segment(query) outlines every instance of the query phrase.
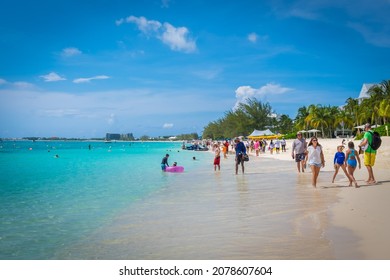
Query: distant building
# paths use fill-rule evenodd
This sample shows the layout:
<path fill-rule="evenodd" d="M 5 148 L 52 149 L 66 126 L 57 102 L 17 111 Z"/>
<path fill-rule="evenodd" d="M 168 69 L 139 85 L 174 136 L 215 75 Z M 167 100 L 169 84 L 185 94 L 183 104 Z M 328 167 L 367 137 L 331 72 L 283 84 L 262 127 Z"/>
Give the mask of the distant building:
<path fill-rule="evenodd" d="M 370 97 L 370 94 L 368 93 L 371 88 L 378 85 L 379 84 L 374 84 L 364 83 L 362 86 L 362 88 L 359 95 L 358 100 L 360 104 L 364 99 L 366 99 Z"/>
<path fill-rule="evenodd" d="M 121 135 L 119 134 L 110 133 L 106 133 L 106 140 L 119 140 L 121 139 Z"/>
<path fill-rule="evenodd" d="M 118 140 L 131 141 L 135 140 L 135 139 L 132 133 L 123 134 L 113 133 L 106 133 L 106 137 L 105 139 L 109 141 L 114 140 Z"/>
<path fill-rule="evenodd" d="M 133 135 L 133 133 L 128 133 L 126 134 L 122 134 L 121 136 L 121 140 L 130 141 L 136 140 L 135 139 Z"/>

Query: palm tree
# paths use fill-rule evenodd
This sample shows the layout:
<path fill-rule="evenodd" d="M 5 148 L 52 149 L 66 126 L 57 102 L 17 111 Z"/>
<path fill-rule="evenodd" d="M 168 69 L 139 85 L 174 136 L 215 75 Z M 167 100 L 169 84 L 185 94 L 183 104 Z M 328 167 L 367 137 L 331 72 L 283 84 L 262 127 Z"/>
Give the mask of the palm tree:
<path fill-rule="evenodd" d="M 380 104 L 379 109 L 379 114 L 382 118 L 383 116 L 383 122 L 384 124 L 387 123 L 387 118 L 390 117 L 390 99 L 383 99 Z"/>
<path fill-rule="evenodd" d="M 312 105 L 308 106 L 309 114 L 306 118 L 306 122 L 310 123 L 314 128 L 318 129 L 318 127 L 322 127 L 321 128 L 322 135 L 324 138 L 325 134 L 324 128 L 329 126 L 329 119 L 330 113 L 329 115 L 329 110 L 321 105 Z"/>
<path fill-rule="evenodd" d="M 335 123 L 334 123 L 336 127 L 340 124 L 342 125 L 343 131 L 343 136 L 344 134 L 344 128 L 350 128 L 352 129 L 354 125 L 354 120 L 351 113 L 348 111 L 344 109 L 343 110 L 339 110 L 335 116 Z"/>
<path fill-rule="evenodd" d="M 384 80 L 378 85 L 376 85 L 370 88 L 368 92 L 370 95 L 369 102 L 368 106 L 369 105 L 372 110 L 372 113 L 371 120 L 378 124 L 380 121 L 381 114 L 380 113 L 381 102 L 384 100 L 389 100 L 390 98 L 390 80 Z M 385 106 L 382 110 L 387 106 L 383 105 L 381 106 Z"/>
<path fill-rule="evenodd" d="M 287 115 L 283 114 L 284 115 L 281 115 L 277 121 L 277 128 L 280 133 L 284 134 L 294 132 L 291 130 L 293 126 L 292 127 L 292 122 L 291 118 Z"/>
<path fill-rule="evenodd" d="M 307 107 L 303 106 L 298 109 L 298 111 L 297 115 L 295 119 L 295 126 L 297 130 L 307 130 L 308 128 L 308 123 L 306 120 L 309 114 L 309 111 Z"/>
<path fill-rule="evenodd" d="M 372 123 L 372 115 L 373 117 L 371 106 L 372 106 L 371 101 L 370 99 L 364 99 L 359 106 L 359 110 L 358 121 L 360 124 L 367 123 L 367 122 Z"/>
<path fill-rule="evenodd" d="M 353 122 L 354 122 L 352 126 L 357 126 L 360 124 L 359 121 L 359 101 L 356 99 L 349 97 L 346 101 L 346 105 L 344 106 L 344 110 L 350 114 L 353 118 Z"/>

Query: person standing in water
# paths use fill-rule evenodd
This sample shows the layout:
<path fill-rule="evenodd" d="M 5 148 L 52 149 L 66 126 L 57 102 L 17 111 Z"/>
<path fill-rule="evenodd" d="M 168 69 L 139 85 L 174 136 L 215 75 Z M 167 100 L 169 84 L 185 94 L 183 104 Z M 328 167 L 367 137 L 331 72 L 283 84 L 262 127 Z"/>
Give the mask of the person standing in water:
<path fill-rule="evenodd" d="M 240 165 L 241 163 L 242 171 L 243 175 L 244 173 L 244 156 L 246 153 L 246 148 L 243 142 L 241 142 L 239 138 L 236 138 L 235 141 L 235 150 L 236 154 L 235 161 L 235 173 L 237 176 L 238 172 L 238 165 Z"/>
<path fill-rule="evenodd" d="M 219 144 L 214 144 L 215 151 L 214 164 L 214 170 L 216 171 L 218 167 L 218 170 L 220 170 L 220 151 Z"/>
<path fill-rule="evenodd" d="M 161 163 L 161 168 L 164 172 L 167 166 L 169 167 L 168 161 L 169 155 L 170 154 L 166 154 L 165 158 L 164 156 Z"/>

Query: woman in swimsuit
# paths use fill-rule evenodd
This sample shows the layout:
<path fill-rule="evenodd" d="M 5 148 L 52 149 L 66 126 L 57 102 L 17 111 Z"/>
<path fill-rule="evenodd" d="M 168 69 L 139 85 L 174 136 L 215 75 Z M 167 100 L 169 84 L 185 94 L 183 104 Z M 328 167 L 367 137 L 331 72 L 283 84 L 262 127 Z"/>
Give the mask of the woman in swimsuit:
<path fill-rule="evenodd" d="M 347 167 L 348 172 L 352 179 L 356 182 L 355 178 L 354 177 L 354 172 L 358 163 L 359 169 L 361 168 L 361 164 L 360 159 L 358 152 L 354 149 L 354 144 L 351 140 L 348 144 L 348 150 L 346 151 Z M 356 187 L 360 187 L 356 184 L 355 185 Z"/>

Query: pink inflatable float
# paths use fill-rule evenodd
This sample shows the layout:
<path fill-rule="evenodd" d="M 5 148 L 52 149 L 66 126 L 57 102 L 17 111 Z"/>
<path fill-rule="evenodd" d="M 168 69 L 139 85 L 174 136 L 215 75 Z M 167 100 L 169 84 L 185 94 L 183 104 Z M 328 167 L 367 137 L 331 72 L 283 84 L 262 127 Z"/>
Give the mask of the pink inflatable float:
<path fill-rule="evenodd" d="M 172 172 L 177 173 L 182 172 L 184 171 L 184 167 L 182 166 L 168 166 L 170 167 L 166 167 L 165 170 L 167 172 Z"/>

